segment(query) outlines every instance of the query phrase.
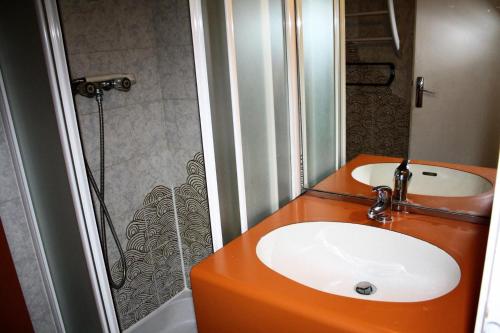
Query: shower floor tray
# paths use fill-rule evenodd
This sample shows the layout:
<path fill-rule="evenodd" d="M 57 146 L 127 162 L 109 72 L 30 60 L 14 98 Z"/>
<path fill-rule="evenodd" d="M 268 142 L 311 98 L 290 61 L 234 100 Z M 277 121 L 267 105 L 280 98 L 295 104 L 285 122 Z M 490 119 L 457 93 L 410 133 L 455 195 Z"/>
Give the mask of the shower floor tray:
<path fill-rule="evenodd" d="M 186 289 L 164 304 L 147 316 L 123 332 L 128 333 L 197 333 L 196 322 L 191 290 Z"/>

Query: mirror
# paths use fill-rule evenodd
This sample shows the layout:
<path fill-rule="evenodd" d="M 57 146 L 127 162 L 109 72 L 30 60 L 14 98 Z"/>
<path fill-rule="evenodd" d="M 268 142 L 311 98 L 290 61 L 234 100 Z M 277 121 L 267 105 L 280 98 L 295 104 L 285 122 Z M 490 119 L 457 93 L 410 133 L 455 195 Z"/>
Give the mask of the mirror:
<path fill-rule="evenodd" d="M 373 199 L 372 187 L 378 185 L 394 186 L 395 168 L 408 168 L 411 173 L 405 204 L 476 216 L 490 216 L 499 149 L 500 116 L 500 0 L 344 0 L 335 8 L 335 1 L 319 1 L 303 0 L 298 2 L 299 37 L 298 41 L 301 97 L 304 187 L 312 190 Z M 340 27 L 336 34 L 335 27 L 338 22 Z M 408 166 L 400 164 L 409 159 Z M 345 4 L 345 13 L 340 11 Z"/>

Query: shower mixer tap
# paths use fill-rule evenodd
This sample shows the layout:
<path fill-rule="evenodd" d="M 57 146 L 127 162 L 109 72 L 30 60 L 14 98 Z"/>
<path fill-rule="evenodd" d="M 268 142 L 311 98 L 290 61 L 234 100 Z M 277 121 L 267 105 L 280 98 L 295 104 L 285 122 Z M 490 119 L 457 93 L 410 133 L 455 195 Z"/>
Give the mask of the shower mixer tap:
<path fill-rule="evenodd" d="M 71 81 L 72 91 L 74 95 L 79 94 L 85 97 L 92 98 L 94 97 L 104 90 L 109 91 L 107 90 L 115 89 L 121 91 L 129 91 L 131 87 L 136 81 L 134 74 L 111 74 L 109 75 L 95 76 L 78 78 Z"/>
<path fill-rule="evenodd" d="M 381 185 L 382 186 L 377 186 L 372 189 L 373 192 L 376 192 L 377 196 L 377 200 L 369 209 L 367 214 L 370 219 L 383 223 L 387 223 L 392 221 L 392 190 L 389 186 Z"/>

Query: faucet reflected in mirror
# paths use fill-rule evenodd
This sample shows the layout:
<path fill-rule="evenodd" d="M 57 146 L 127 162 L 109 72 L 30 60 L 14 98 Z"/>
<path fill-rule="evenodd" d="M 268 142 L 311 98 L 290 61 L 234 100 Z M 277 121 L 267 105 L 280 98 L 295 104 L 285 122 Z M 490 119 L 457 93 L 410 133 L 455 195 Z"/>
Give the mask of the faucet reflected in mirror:
<path fill-rule="evenodd" d="M 399 211 L 404 210 L 404 206 L 402 206 L 398 203 L 406 202 L 407 198 L 408 189 L 409 183 L 412 177 L 412 172 L 408 169 L 409 160 L 404 159 L 401 163 L 396 169 L 394 173 L 394 180 L 393 197 L 394 205 L 393 209 Z"/>

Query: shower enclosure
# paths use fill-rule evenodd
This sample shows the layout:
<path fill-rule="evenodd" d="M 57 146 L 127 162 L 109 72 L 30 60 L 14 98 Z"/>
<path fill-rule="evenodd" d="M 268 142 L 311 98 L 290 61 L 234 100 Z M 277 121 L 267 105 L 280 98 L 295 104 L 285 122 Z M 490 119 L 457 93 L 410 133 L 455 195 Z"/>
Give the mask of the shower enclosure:
<path fill-rule="evenodd" d="M 95 99 L 76 93 L 74 102 L 84 154 L 88 160 L 89 174 L 95 175 L 96 185 L 94 200 L 105 262 L 109 262 L 110 280 L 114 304 L 121 330 L 125 330 L 144 317 L 181 294 L 189 287 L 189 274 L 191 266 L 212 252 L 212 243 L 198 110 L 188 1 L 87 1 L 59 0 L 58 5 L 70 78 L 75 79 L 119 73 L 132 73 L 136 82 L 128 89 L 109 89 L 101 93 L 102 112 L 98 110 Z M 113 234 L 106 230 L 105 212 L 100 211 L 99 205 L 107 208 L 117 235 L 117 243 L 113 239 Z M 120 248 L 117 244 L 122 245 L 125 259 L 120 261 Z"/>
<path fill-rule="evenodd" d="M 132 330 L 135 323 L 154 311 L 169 308 L 185 310 L 194 325 L 189 286 L 189 273 L 192 266 L 213 251 L 195 78 L 188 1 L 62 1 L 23 1 L 9 4 L 2 13 L 0 38 L 2 42 L 0 82 L 2 176 L 1 214 L 5 225 L 12 225 L 16 237 L 18 217 L 26 209 L 29 240 L 39 252 L 29 258 L 41 265 L 37 271 L 33 265 L 23 284 L 28 283 L 27 301 L 36 328 L 43 331 L 107 331 Z M 8 135 L 21 194 L 8 194 L 4 191 L 4 132 Z M 10 243 L 22 254 L 30 245 L 23 240 Z M 30 283 L 35 284 L 42 284 L 35 295 Z M 70 79 L 77 79 L 71 91 Z M 9 181 L 9 190 L 17 185 Z"/>

